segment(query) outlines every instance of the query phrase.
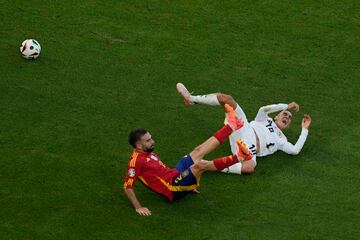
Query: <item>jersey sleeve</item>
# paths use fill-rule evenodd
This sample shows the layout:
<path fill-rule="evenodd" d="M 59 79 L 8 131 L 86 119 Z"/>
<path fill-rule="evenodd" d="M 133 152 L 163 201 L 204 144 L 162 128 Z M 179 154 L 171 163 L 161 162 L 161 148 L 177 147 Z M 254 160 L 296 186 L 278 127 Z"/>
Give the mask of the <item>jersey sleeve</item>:
<path fill-rule="evenodd" d="M 275 112 L 281 111 L 287 109 L 289 105 L 280 103 L 281 104 L 275 104 L 264 106 L 259 109 L 255 119 L 255 121 L 266 121 L 268 117 L 268 114 Z"/>
<path fill-rule="evenodd" d="M 304 128 L 303 128 L 299 137 L 295 145 L 294 145 L 287 141 L 283 143 L 280 147 L 280 149 L 288 154 L 296 155 L 299 154 L 299 153 L 304 145 L 308 135 L 308 129 Z"/>
<path fill-rule="evenodd" d="M 141 170 L 142 162 L 142 158 L 138 157 L 138 153 L 134 153 L 131 157 L 128 163 L 128 164 L 124 179 L 124 183 L 123 188 L 126 189 L 133 189 L 134 187 L 134 185 L 137 180 Z"/>

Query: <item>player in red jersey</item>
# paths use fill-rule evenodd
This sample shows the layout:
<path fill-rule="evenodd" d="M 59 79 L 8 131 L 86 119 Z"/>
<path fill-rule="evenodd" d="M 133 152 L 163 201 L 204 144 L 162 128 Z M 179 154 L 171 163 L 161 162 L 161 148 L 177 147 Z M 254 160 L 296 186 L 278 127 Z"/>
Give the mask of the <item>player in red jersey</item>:
<path fill-rule="evenodd" d="M 124 191 L 138 214 L 145 216 L 151 215 L 151 211 L 147 208 L 142 206 L 138 200 L 133 189 L 135 183 L 138 179 L 151 190 L 165 197 L 171 201 L 178 200 L 197 188 L 199 185 L 201 175 L 206 171 L 220 171 L 240 161 L 252 159 L 252 156 L 246 145 L 239 141 L 239 150 L 237 154 L 216 159 L 212 161 L 203 160 L 203 157 L 225 141 L 233 131 L 235 131 L 243 126 L 243 121 L 236 117 L 235 111 L 229 105 L 225 105 L 225 109 L 228 113 L 228 124 L 216 132 L 214 135 L 198 146 L 189 154 L 180 159 L 175 168 L 169 168 L 161 161 L 158 155 L 153 152 L 155 143 L 148 131 L 144 129 L 136 129 L 129 133 L 129 142 L 134 148 L 127 166 L 124 182 Z"/>

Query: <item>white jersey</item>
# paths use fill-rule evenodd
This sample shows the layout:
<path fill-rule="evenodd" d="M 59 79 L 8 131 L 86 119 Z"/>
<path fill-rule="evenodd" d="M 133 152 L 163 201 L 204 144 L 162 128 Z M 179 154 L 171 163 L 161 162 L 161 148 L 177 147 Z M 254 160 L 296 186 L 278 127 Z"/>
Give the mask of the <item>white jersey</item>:
<path fill-rule="evenodd" d="M 304 128 L 302 130 L 298 140 L 295 145 L 288 142 L 286 137 L 271 118 L 267 117 L 269 113 L 280 111 L 287 109 L 288 104 L 275 104 L 262 107 L 259 110 L 255 120 L 250 123 L 248 121 L 246 115 L 239 105 L 235 109 L 237 116 L 242 118 L 244 122 L 244 126 L 232 133 L 229 137 L 232 154 L 237 154 L 238 148 L 236 142 L 238 139 L 242 139 L 253 154 L 253 158 L 252 159 L 256 166 L 256 156 L 262 157 L 273 153 L 279 150 L 281 150 L 289 154 L 298 154 L 302 148 L 306 140 L 308 133 L 308 129 Z M 222 171 L 222 172 L 241 174 L 242 163 L 239 162 Z M 258 153 L 256 153 L 256 135 L 258 136 L 260 148 Z"/>
<path fill-rule="evenodd" d="M 255 131 L 258 137 L 260 149 L 258 149 L 257 157 L 258 155 L 259 157 L 266 156 L 272 154 L 278 150 L 281 150 L 289 154 L 298 154 L 302 148 L 306 140 L 308 133 L 307 129 L 303 128 L 299 138 L 296 144 L 294 145 L 287 141 L 286 137 L 281 130 L 280 130 L 272 119 L 268 117 L 269 113 L 281 111 L 287 109 L 288 105 L 286 104 L 275 104 L 266 106 L 260 108 L 256 117 L 250 124 Z"/>

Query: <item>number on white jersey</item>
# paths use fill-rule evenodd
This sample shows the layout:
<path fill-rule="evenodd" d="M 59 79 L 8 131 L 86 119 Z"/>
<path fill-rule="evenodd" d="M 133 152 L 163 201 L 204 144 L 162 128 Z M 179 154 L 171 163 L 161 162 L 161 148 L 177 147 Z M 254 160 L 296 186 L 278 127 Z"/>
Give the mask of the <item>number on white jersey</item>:
<path fill-rule="evenodd" d="M 275 132 L 274 131 L 273 127 L 272 126 L 272 121 L 270 120 L 266 120 L 268 121 L 268 125 L 266 125 L 266 126 L 271 133 Z"/>

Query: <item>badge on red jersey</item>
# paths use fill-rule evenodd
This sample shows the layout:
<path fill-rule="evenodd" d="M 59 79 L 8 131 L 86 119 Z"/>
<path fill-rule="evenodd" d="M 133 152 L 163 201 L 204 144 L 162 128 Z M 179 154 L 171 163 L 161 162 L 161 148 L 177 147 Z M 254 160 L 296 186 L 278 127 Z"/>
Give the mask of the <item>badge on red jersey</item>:
<path fill-rule="evenodd" d="M 155 156 L 153 155 L 149 156 L 152 157 L 150 158 L 156 161 L 159 159 Z"/>
<path fill-rule="evenodd" d="M 134 168 L 130 168 L 129 167 L 128 172 L 129 177 L 134 177 L 135 175 L 135 169 Z"/>

